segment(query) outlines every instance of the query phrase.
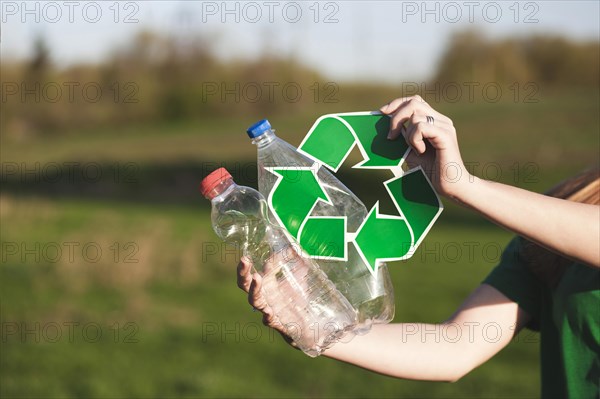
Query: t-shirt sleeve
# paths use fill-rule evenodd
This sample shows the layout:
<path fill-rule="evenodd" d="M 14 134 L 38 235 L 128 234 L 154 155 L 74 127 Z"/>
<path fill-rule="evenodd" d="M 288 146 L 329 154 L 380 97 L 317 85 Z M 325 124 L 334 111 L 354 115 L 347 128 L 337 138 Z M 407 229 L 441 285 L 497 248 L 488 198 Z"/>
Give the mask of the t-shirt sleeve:
<path fill-rule="evenodd" d="M 525 327 L 535 330 L 539 330 L 540 317 L 543 298 L 543 286 L 530 269 L 521 252 L 523 241 L 522 237 L 515 237 L 509 244 L 503 253 L 499 263 L 482 282 L 494 287 L 511 300 L 518 304 L 520 308 L 530 315 L 531 320 Z"/>

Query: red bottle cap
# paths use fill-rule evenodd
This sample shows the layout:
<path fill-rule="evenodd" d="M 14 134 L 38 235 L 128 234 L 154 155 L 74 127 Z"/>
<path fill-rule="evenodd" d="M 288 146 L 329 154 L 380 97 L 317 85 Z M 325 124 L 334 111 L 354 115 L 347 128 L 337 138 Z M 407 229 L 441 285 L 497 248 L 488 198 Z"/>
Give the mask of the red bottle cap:
<path fill-rule="evenodd" d="M 226 180 L 233 178 L 230 174 L 226 169 L 222 167 L 214 171 L 204 178 L 200 184 L 200 191 L 205 198 L 211 191 L 221 183 Z"/>

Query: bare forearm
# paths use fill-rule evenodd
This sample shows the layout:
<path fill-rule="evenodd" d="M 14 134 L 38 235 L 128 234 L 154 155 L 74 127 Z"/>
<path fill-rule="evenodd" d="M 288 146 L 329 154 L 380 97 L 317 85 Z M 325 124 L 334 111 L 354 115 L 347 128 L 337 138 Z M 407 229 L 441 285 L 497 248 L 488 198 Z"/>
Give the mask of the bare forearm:
<path fill-rule="evenodd" d="M 481 363 L 486 352 L 495 353 L 495 343 L 487 343 L 480 337 L 476 338 L 475 334 L 468 334 L 474 330 L 472 325 L 405 323 L 383 325 L 374 325 L 367 335 L 354 337 L 350 342 L 339 342 L 325 352 L 325 356 L 356 365 L 363 368 L 394 377 L 407 379 L 450 382 L 457 380 Z M 481 347 L 479 353 L 475 353 L 475 347 Z M 482 345 L 490 347 L 481 349 Z"/>
<path fill-rule="evenodd" d="M 591 205 L 562 200 L 503 184 L 474 178 L 472 182 L 464 185 L 462 190 L 454 195 L 455 200 L 477 211 L 494 222 L 551 250 L 556 251 L 569 257 L 596 267 L 600 267 L 600 207 Z"/>
<path fill-rule="evenodd" d="M 453 381 L 459 378 L 463 367 L 460 362 L 465 360 L 457 357 L 459 344 L 449 344 L 443 340 L 436 340 L 435 332 L 440 326 L 427 324 L 409 323 L 374 325 L 369 333 L 363 336 L 355 336 L 350 342 L 344 343 L 340 342 L 325 352 L 325 356 L 350 363 L 379 373 L 401 378 L 409 379 L 439 381 Z M 431 332 L 431 334 L 422 336 L 425 332 Z"/>
<path fill-rule="evenodd" d="M 382 325 L 374 325 L 367 335 L 354 337 L 350 342 L 339 342 L 325 352 L 326 356 L 353 364 L 380 373 L 400 378 L 420 380 L 441 381 L 455 381 L 490 358 L 508 344 L 512 338 L 530 318 L 514 303 L 497 290 L 486 284 L 481 284 L 465 301 L 449 320 L 440 324 L 405 323 Z"/>

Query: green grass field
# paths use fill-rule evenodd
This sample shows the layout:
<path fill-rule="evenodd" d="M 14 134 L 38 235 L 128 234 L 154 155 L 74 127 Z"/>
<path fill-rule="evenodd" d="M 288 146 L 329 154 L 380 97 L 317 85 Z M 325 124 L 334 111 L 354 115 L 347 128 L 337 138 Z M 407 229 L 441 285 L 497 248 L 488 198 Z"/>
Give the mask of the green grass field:
<path fill-rule="evenodd" d="M 2 254 L 0 302 L 2 328 L 0 397 L 11 397 L 315 397 L 539 397 L 538 337 L 526 331 L 494 358 L 455 384 L 403 381 L 379 375 L 324 358 L 311 359 L 289 347 L 260 324 L 260 315 L 251 311 L 244 294 L 236 287 L 234 275 L 238 252 L 220 244 L 210 228 L 208 204 L 194 189 L 209 167 L 244 165 L 239 175 L 252 184 L 252 173 L 243 177 L 244 168 L 251 169 L 255 149 L 244 138 L 243 129 L 254 120 L 229 119 L 185 124 L 73 133 L 51 138 L 3 142 L 0 152 L 4 164 L 46 165 L 61 162 L 136 163 L 134 182 L 105 180 L 82 187 L 69 181 L 58 184 L 28 180 L 3 168 L 3 190 L 0 200 Z M 568 96 L 550 96 L 535 104 L 457 104 L 440 107 L 453 118 L 458 129 L 465 161 L 499 164 L 503 181 L 539 191 L 598 160 L 598 93 Z M 512 235 L 455 206 L 448 206 L 414 258 L 390 265 L 396 296 L 396 322 L 437 322 L 446 319 L 498 261 L 494 248 L 505 245 Z M 284 138 L 296 145 L 318 115 L 293 115 L 272 120 Z M 360 196 L 373 188 L 363 181 L 353 188 Z M 464 242 L 478 243 L 471 257 Z M 525 169 L 528 162 L 535 163 L 534 169 Z M 359 104 L 354 110 L 369 109 Z"/>
<path fill-rule="evenodd" d="M 440 384 L 394 380 L 326 359 L 313 360 L 287 347 L 282 340 L 261 326 L 259 315 L 251 312 L 245 297 L 234 284 L 235 251 L 228 249 L 220 254 L 213 254 L 212 245 L 218 245 L 208 230 L 208 215 L 205 210 L 167 206 L 143 206 L 2 197 L 3 225 L 15 228 L 2 230 L 3 243 L 18 242 L 31 249 L 40 244 L 41 261 L 31 255 L 7 255 L 2 270 L 2 318 L 4 329 L 2 347 L 2 397 L 52 397 L 197 396 L 284 397 L 299 396 L 481 396 L 512 395 L 535 396 L 538 388 L 537 344 L 517 341 L 497 358 L 456 384 Z M 398 321 L 440 321 L 447 317 L 493 265 L 479 249 L 471 259 L 466 247 L 457 244 L 477 237 L 482 244 L 506 242 L 510 235 L 488 225 L 455 227 L 443 223 L 432 232 L 425 247 L 429 252 L 419 251 L 409 263 L 391 265 L 395 285 Z M 57 262 L 51 243 L 58 243 L 66 253 L 65 242 L 98 243 L 102 250 L 102 257 L 76 249 L 72 262 L 65 253 Z M 130 250 L 114 259 L 113 240 L 121 244 L 136 243 L 140 249 L 127 260 Z"/>

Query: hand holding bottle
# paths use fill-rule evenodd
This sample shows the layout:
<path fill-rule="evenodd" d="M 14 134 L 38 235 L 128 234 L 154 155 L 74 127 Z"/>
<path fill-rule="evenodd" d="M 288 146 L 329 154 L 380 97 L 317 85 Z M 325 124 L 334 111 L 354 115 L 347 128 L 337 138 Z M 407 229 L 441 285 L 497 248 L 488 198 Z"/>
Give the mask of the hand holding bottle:
<path fill-rule="evenodd" d="M 261 292 L 266 303 L 277 317 L 288 336 L 292 337 L 296 345 L 310 356 L 316 356 L 332 345 L 357 323 L 356 313 L 353 307 L 311 259 L 301 255 L 298 244 L 281 228 L 270 223 L 267 218 L 265 198 L 252 188 L 235 185 L 231 176 L 223 167 L 208 175 L 202 182 L 201 187 L 202 194 L 211 201 L 212 209 L 211 215 L 213 228 L 219 237 L 240 247 L 246 257 L 252 260 L 254 270 L 261 278 Z"/>
<path fill-rule="evenodd" d="M 331 203 L 318 201 L 311 211 L 309 216 L 324 217 L 346 217 L 348 231 L 355 232 L 363 222 L 368 213 L 367 209 L 361 201 L 324 166 L 320 166 L 288 143 L 276 136 L 268 120 L 264 119 L 251 126 L 246 132 L 257 147 L 258 185 L 259 191 L 266 197 L 273 193 L 278 177 L 268 168 L 315 168 L 319 184 L 330 199 Z M 363 334 L 369 331 L 372 324 L 387 323 L 392 320 L 394 313 L 394 300 L 393 289 L 387 266 L 383 263 L 378 269 L 376 275 L 371 274 L 369 266 L 362 260 L 354 245 L 347 245 L 347 260 L 321 259 L 314 260 L 357 311 L 359 320 L 354 330 L 356 334 Z M 299 184 L 297 194 L 300 196 L 305 194 Z M 327 246 L 327 243 L 320 242 L 316 244 Z M 270 214 L 273 220 L 277 220 L 274 214 Z"/>

